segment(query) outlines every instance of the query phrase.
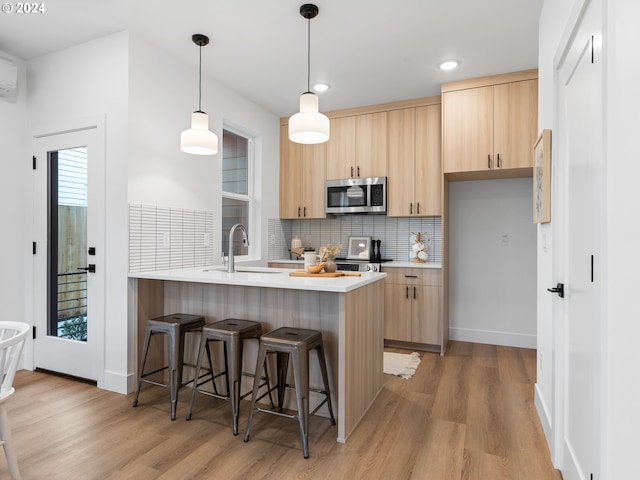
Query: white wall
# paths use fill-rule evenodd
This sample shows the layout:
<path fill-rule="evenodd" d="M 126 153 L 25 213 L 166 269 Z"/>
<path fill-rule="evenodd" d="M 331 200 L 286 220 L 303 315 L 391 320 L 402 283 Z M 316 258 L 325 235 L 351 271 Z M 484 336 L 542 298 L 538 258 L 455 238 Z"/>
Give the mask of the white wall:
<path fill-rule="evenodd" d="M 456 340 L 535 348 L 536 322 L 535 279 L 535 227 L 532 221 L 532 178 L 449 182 L 450 223 L 449 227 L 450 277 L 450 338 Z"/>
<path fill-rule="evenodd" d="M 127 355 L 130 336 L 127 320 L 127 261 L 128 255 L 127 232 L 128 217 L 127 202 L 128 116 L 127 112 L 128 82 L 128 33 L 122 32 L 28 61 L 29 88 L 28 93 L 28 135 L 57 131 L 56 127 L 89 116 L 106 116 L 106 202 L 105 219 L 106 225 L 105 256 L 108 260 L 104 266 L 106 272 L 105 301 L 105 374 L 97 380 L 99 387 L 125 393 L 127 389 L 128 359 Z M 27 304 L 33 304 L 30 290 L 27 297 Z M 32 235 L 30 223 L 27 227 L 29 239 Z M 27 214 L 29 219 L 33 213 L 32 205 Z M 30 189 L 32 183 L 26 182 Z"/>
<path fill-rule="evenodd" d="M 0 51 L 1 55 L 14 61 L 19 69 L 19 75 L 17 89 L 10 97 L 0 97 L 0 165 L 3 181 L 0 190 L 0 223 L 2 230 L 0 237 L 0 304 L 2 308 L 4 320 L 19 321 L 27 321 L 25 303 L 25 258 L 31 255 L 31 242 L 24 236 L 25 217 L 23 209 L 25 172 L 31 166 L 29 153 L 25 151 L 24 136 L 26 125 L 26 63 Z"/>
<path fill-rule="evenodd" d="M 638 191 L 638 181 L 640 177 L 640 144 L 638 140 L 638 127 L 640 123 L 640 67 L 637 61 L 640 56 L 640 3 L 636 0 L 608 0 L 607 5 L 604 49 L 606 57 L 606 116 L 605 127 L 607 155 L 606 164 L 606 223 L 603 227 L 607 233 L 606 248 L 607 254 L 605 320 L 608 355 L 603 366 L 605 381 L 603 385 L 604 424 L 603 429 L 607 445 L 602 478 L 624 479 L 637 477 L 637 434 L 640 427 L 640 384 L 637 380 L 637 367 L 640 363 L 640 350 L 637 345 L 640 334 L 640 309 L 638 301 L 640 262 L 638 243 L 640 236 L 640 219 Z"/>
<path fill-rule="evenodd" d="M 267 218 L 278 216 L 278 193 L 273 187 L 279 183 L 279 118 L 204 75 L 202 89 L 202 110 L 208 113 L 210 130 L 217 134 L 220 142 L 218 155 L 202 156 L 185 154 L 179 150 L 180 132 L 190 127 L 190 113 L 198 108 L 198 71 L 138 37 L 132 35 L 130 45 L 130 85 L 129 108 L 130 133 L 128 173 L 129 177 L 128 202 L 184 208 L 210 210 L 214 212 L 214 236 L 213 243 L 214 259 L 218 259 L 221 248 L 221 205 L 222 139 L 223 121 L 255 136 L 254 192 L 256 199 L 256 209 L 250 233 L 250 243 L 258 249 L 255 258 L 267 261 Z M 217 48 L 211 45 L 203 49 L 203 64 L 207 63 L 207 49 Z M 197 48 L 193 46 L 194 58 L 197 54 Z"/>
<path fill-rule="evenodd" d="M 554 404 L 553 373 L 554 361 L 552 307 L 553 296 L 545 290 L 560 281 L 553 276 L 552 266 L 553 244 L 553 211 L 550 223 L 539 225 L 537 231 L 537 348 L 538 354 L 536 392 L 536 402 L 544 431 L 549 443 L 553 446 L 553 422 Z M 539 25 L 539 85 L 538 130 L 552 129 L 552 143 L 554 120 L 554 58 L 575 0 L 554 0 L 544 2 Z"/>

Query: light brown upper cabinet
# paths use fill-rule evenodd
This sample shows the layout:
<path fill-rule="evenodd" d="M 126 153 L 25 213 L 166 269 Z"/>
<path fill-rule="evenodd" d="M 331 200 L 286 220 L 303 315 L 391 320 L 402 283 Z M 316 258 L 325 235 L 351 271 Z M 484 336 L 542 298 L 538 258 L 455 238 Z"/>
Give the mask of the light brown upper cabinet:
<path fill-rule="evenodd" d="M 455 173 L 526 169 L 530 170 L 532 166 L 532 147 L 537 137 L 537 69 L 528 71 L 443 84 L 442 89 L 443 167 L 445 173 Z"/>
<path fill-rule="evenodd" d="M 280 160 L 280 218 L 292 219 L 303 218 L 325 218 L 324 197 L 326 148 L 326 144 L 308 145 L 301 145 L 288 140 L 288 125 L 281 125 L 280 144 L 281 149 Z"/>
<path fill-rule="evenodd" d="M 332 118 L 330 138 L 327 144 L 326 180 L 338 179 L 376 177 L 387 176 L 387 111 L 374 113 Z"/>
<path fill-rule="evenodd" d="M 388 196 L 388 204 L 387 215 L 392 216 L 438 216 L 442 214 L 441 201 L 442 175 L 441 150 L 441 105 L 434 105 L 394 110 L 388 112 L 389 130 Z"/>

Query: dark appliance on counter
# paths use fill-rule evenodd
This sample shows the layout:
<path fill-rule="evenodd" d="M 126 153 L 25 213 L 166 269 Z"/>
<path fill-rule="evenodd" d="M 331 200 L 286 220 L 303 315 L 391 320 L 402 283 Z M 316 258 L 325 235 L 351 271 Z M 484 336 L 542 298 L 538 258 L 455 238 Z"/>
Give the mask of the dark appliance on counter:
<path fill-rule="evenodd" d="M 340 180 L 327 180 L 325 183 L 325 213 L 330 214 L 386 214 L 387 208 L 387 177 L 372 177 L 368 178 L 355 178 Z"/>

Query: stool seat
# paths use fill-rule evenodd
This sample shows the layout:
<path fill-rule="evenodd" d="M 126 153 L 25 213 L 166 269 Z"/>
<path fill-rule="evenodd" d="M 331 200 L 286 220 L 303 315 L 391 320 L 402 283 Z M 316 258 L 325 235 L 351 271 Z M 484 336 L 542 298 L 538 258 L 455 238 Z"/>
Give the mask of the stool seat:
<path fill-rule="evenodd" d="M 257 407 L 258 381 L 254 378 L 254 386 L 249 417 L 244 438 L 245 443 L 249 440 L 252 422 L 254 413 L 259 412 L 271 413 L 298 420 L 300 428 L 304 459 L 309 457 L 308 437 L 309 431 L 309 415 L 313 415 L 322 405 L 327 404 L 332 425 L 336 424 L 332 408 L 327 371 L 321 331 L 288 327 L 281 327 L 260 337 L 260 344 L 257 362 L 257 366 L 265 361 L 267 352 L 277 352 L 277 362 L 278 378 L 276 387 L 278 391 L 278 412 L 272 411 Z M 296 415 L 286 415 L 282 413 L 284 401 L 285 387 L 291 387 L 286 383 L 288 366 L 290 358 L 293 364 L 297 409 Z M 316 351 L 324 386 L 324 389 L 309 389 L 309 353 L 312 349 Z M 324 395 L 324 399 L 310 413 L 309 402 L 309 394 L 310 390 Z"/>
<path fill-rule="evenodd" d="M 194 382 L 192 392 L 191 399 L 186 419 L 191 418 L 196 391 L 203 394 L 223 399 L 229 399 L 231 403 L 233 422 L 232 427 L 234 436 L 238 434 L 239 403 L 241 398 L 241 385 L 243 350 L 244 341 L 250 339 L 258 340 L 263 331 L 260 322 L 234 318 L 230 318 L 203 326 L 195 377 L 199 378 L 199 371 L 205 349 L 210 341 L 224 341 L 224 355 L 225 371 L 215 376 L 212 366 L 211 371 L 211 380 L 213 384 L 214 393 L 198 389 L 202 384 L 209 382 L 208 380 L 200 383 Z M 226 379 L 227 395 L 223 396 L 219 395 L 216 388 L 215 379 L 224 374 Z M 271 400 L 271 395 L 266 364 L 263 362 L 267 388 Z M 260 381 L 259 366 L 254 375 Z"/>
<path fill-rule="evenodd" d="M 138 380 L 135 397 L 133 403 L 133 407 L 137 406 L 142 382 L 164 387 L 170 389 L 171 419 L 175 421 L 179 386 L 182 386 L 182 376 L 184 364 L 184 347 L 186 333 L 194 332 L 199 333 L 205 324 L 204 316 L 180 313 L 176 313 L 148 320 L 141 364 L 138 376 Z M 168 341 L 168 366 L 149 372 L 144 371 L 151 337 L 156 334 L 166 334 Z M 169 385 L 147 379 L 146 377 L 167 369 L 169 370 Z M 193 383 L 198 383 L 196 377 Z"/>
<path fill-rule="evenodd" d="M 318 344 L 322 342 L 322 337 L 321 332 L 314 330 L 286 327 L 281 327 L 262 336 L 261 340 L 265 345 L 277 347 L 280 349 L 287 349 L 288 346 L 291 350 L 303 347 L 309 349 L 315 348 Z"/>

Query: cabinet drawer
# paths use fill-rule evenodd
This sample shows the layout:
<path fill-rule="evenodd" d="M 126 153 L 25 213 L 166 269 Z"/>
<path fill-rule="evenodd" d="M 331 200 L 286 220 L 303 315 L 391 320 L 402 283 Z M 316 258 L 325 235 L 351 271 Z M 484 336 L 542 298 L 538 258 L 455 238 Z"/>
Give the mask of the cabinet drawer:
<path fill-rule="evenodd" d="M 436 286 L 441 286 L 441 269 L 410 268 L 383 268 L 383 272 L 387 273 L 386 283 L 391 284 L 425 285 Z"/>

